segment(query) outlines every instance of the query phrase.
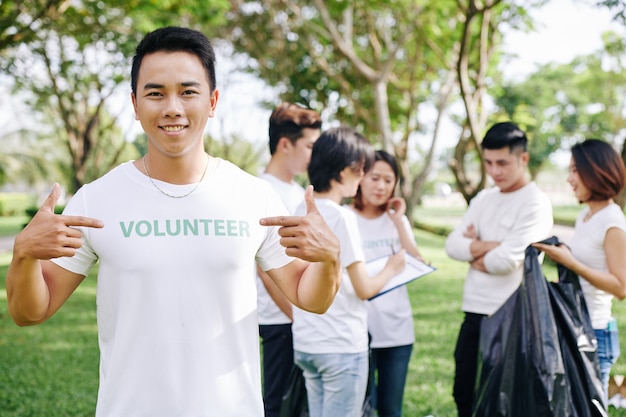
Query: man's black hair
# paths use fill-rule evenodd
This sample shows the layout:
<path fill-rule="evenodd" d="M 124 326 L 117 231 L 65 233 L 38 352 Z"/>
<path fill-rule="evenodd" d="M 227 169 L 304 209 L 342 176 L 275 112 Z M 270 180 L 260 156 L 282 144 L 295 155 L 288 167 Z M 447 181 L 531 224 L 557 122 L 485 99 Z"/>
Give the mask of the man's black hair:
<path fill-rule="evenodd" d="M 206 70 L 211 91 L 216 91 L 215 58 L 215 54 L 210 40 L 201 32 L 187 28 L 170 26 L 158 29 L 147 34 L 137 47 L 135 55 L 132 60 L 131 79 L 131 86 L 133 94 L 137 94 L 137 81 L 140 67 L 144 57 L 149 54 L 159 52 L 187 52 L 197 56 Z"/>
<path fill-rule="evenodd" d="M 519 149 L 524 153 L 527 149 L 527 138 L 525 133 L 515 124 L 511 122 L 501 122 L 493 125 L 486 133 L 481 144 L 481 148 L 495 150 L 507 147 L 509 148 L 510 152 Z"/>

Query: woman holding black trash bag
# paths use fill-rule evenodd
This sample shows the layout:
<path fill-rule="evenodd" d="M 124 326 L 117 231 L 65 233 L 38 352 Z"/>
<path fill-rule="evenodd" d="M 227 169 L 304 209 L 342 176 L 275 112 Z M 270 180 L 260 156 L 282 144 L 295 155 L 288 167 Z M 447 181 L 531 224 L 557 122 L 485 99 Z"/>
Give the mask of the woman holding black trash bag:
<path fill-rule="evenodd" d="M 589 139 L 572 146 L 568 181 L 580 203 L 587 204 L 576 219 L 574 235 L 566 245 L 555 246 L 536 243 L 532 244 L 553 260 L 581 276 L 581 285 L 597 341 L 599 363 L 606 405 L 608 398 L 608 385 L 610 370 L 620 353 L 616 322 L 611 313 L 612 299 L 616 296 L 619 300 L 626 298 L 626 219 L 621 207 L 612 200 L 624 188 L 626 172 L 622 159 L 609 143 L 596 139 Z"/>

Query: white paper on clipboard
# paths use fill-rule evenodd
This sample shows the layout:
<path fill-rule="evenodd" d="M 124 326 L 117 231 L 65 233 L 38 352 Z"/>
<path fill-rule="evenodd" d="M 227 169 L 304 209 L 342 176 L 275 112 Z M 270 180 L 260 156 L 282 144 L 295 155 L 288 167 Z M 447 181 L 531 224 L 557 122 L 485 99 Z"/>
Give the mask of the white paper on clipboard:
<path fill-rule="evenodd" d="M 368 299 L 371 300 L 400 286 L 405 285 L 436 270 L 437 269 L 406 253 L 406 261 L 404 270 L 390 279 L 380 291 L 379 293 Z M 384 267 L 389 257 L 388 255 L 368 262 L 366 263 L 366 267 L 369 277 L 378 274 Z"/>

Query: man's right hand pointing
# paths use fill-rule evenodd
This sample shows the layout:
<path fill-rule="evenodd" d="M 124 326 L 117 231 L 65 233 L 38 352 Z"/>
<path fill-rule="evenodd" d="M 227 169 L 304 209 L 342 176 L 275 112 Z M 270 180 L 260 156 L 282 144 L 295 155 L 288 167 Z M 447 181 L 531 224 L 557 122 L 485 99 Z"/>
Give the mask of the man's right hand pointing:
<path fill-rule="evenodd" d="M 29 223 L 16 237 L 14 248 L 14 256 L 26 257 L 43 260 L 66 256 L 73 256 L 76 250 L 82 246 L 82 233 L 76 226 L 86 227 L 101 228 L 105 225 L 101 220 L 80 216 L 69 216 L 54 214 L 54 208 L 60 196 L 61 192 L 59 184 L 54 184 L 52 191 Z"/>
<path fill-rule="evenodd" d="M 260 220 L 260 224 L 266 226 L 280 226 L 278 233 L 281 237 L 280 243 L 286 248 L 285 254 L 311 262 L 339 261 L 339 240 L 328 226 L 318 210 L 313 195 L 313 188 L 310 184 L 305 192 L 306 216 L 281 216 L 264 218 Z"/>

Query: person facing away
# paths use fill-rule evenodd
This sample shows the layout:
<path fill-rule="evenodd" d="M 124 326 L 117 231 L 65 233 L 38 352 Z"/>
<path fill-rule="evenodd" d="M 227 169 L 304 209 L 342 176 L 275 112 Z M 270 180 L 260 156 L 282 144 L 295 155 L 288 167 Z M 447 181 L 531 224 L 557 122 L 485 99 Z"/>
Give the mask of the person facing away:
<path fill-rule="evenodd" d="M 390 278 L 403 270 L 405 263 L 405 250 L 400 250 L 389 258 L 384 268 L 377 275 L 369 276 L 366 267 L 355 212 L 341 205 L 342 199 L 355 196 L 360 181 L 372 165 L 374 151 L 372 145 L 359 133 L 349 127 L 339 127 L 324 131 L 314 145 L 308 171 L 309 179 L 315 190 L 315 202 L 326 222 L 339 238 L 341 250 L 340 254 L 343 276 L 339 291 L 327 312 L 321 315 L 294 308 L 293 334 L 295 363 L 304 371 L 310 417 L 360 417 L 366 392 L 368 375 L 368 345 L 366 300 L 377 294 Z M 296 213 L 305 213 L 302 204 Z"/>
<path fill-rule="evenodd" d="M 339 242 L 316 209 L 311 190 L 305 195 L 307 212 L 299 217 L 289 217 L 281 200 L 268 183 L 244 172 L 228 161 L 207 155 L 203 146 L 203 132 L 208 119 L 214 116 L 219 95 L 215 79 L 215 55 L 210 41 L 200 31 L 168 26 L 147 34 L 136 49 L 131 71 L 132 105 L 148 139 L 148 151 L 141 159 L 124 163 L 90 184 L 84 185 L 68 203 L 62 215 L 52 213 L 61 189 L 57 185 L 27 227 L 16 236 L 12 261 L 7 272 L 6 285 L 10 313 L 18 325 L 34 325 L 48 320 L 77 288 L 97 261 L 99 265 L 97 284 L 97 316 L 100 357 L 100 382 L 95 416 L 100 417 L 140 416 L 163 417 L 182 416 L 263 417 L 254 274 L 250 273 L 256 260 L 295 306 L 322 314 L 331 304 L 340 282 Z"/>
<path fill-rule="evenodd" d="M 525 175 L 529 159 L 526 134 L 515 124 L 510 122 L 501 122 L 493 125 L 487 132 L 481 143 L 484 166 L 495 186 L 481 191 L 471 200 L 462 220 L 447 237 L 445 247 L 447 255 L 453 259 L 469 263 L 469 268 L 465 279 L 462 307 L 464 318 L 460 329 L 454 354 L 455 362 L 455 373 L 453 393 L 459 417 L 470 417 L 472 412 L 481 321 L 485 316 L 493 314 L 520 285 L 523 274 L 523 264 L 526 246 L 549 237 L 553 224 L 551 200 Z"/>
<path fill-rule="evenodd" d="M 401 286 L 366 303 L 371 352 L 369 377 L 370 385 L 370 400 L 379 417 L 398 417 L 402 415 L 403 394 L 413 345 L 415 337 L 412 308 L 406 286 Z M 360 182 L 357 193 L 349 207 L 355 212 L 362 241 L 362 248 L 367 262 L 396 252 L 401 249 L 416 258 L 422 260 L 414 238 L 412 227 L 405 213 L 407 205 L 402 198 L 394 196 L 399 177 L 399 169 L 395 157 L 383 150 L 376 150 L 373 167 Z"/>
<path fill-rule="evenodd" d="M 578 201 L 586 206 L 579 214 L 575 223 L 574 233 L 569 242 L 556 246 L 536 243 L 532 245 L 545 252 L 547 256 L 579 275 L 584 296 L 596 337 L 601 379 L 603 384 L 605 407 L 607 406 L 610 370 L 620 354 L 616 319 L 611 315 L 612 301 L 615 296 L 622 301 L 626 296 L 626 221 L 622 208 L 613 201 L 625 186 L 625 168 L 621 157 L 609 143 L 596 139 L 589 139 L 572 146 L 568 180 Z"/>
<path fill-rule="evenodd" d="M 291 103 L 283 102 L 274 109 L 269 120 L 269 148 L 271 157 L 264 173 L 259 176 L 268 182 L 278 192 L 290 213 L 294 213 L 297 207 L 303 200 L 305 189 L 294 180 L 295 176 L 306 172 L 310 159 L 313 145 L 320 135 L 322 122 L 320 113 Z M 263 395 L 265 411 L 265 417 L 278 417 L 288 378 L 295 365 L 293 361 L 293 343 L 291 327 L 292 317 L 292 307 L 289 301 L 267 274 L 259 270 L 257 276 L 257 292 L 259 331 L 262 340 L 263 356 Z"/>

